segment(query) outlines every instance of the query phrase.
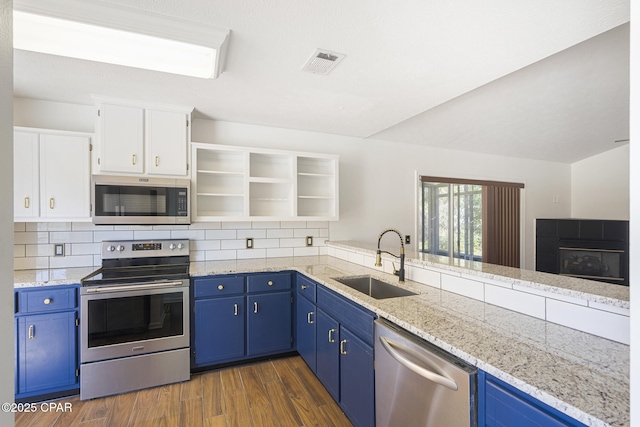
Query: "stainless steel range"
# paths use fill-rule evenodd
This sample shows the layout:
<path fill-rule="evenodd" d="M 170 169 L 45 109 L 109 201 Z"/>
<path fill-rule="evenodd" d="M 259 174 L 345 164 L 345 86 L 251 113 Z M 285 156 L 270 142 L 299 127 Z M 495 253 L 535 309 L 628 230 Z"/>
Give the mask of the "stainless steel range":
<path fill-rule="evenodd" d="M 102 267 L 82 280 L 81 294 L 81 355 L 80 396 L 82 400 L 131 391 L 190 379 L 189 318 L 189 240 L 152 240 L 147 241 L 115 241 L 102 243 Z"/>

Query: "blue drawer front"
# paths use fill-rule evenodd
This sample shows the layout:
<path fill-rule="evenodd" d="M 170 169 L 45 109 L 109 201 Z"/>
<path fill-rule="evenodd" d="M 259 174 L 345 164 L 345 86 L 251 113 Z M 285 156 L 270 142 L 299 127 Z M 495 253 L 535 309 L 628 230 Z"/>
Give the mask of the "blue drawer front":
<path fill-rule="evenodd" d="M 247 292 L 251 293 L 278 290 L 286 290 L 291 289 L 291 272 L 285 272 L 283 273 L 272 273 L 253 275 L 247 276 Z"/>
<path fill-rule="evenodd" d="M 375 314 L 337 294 L 319 285 L 316 291 L 318 308 L 321 308 L 340 323 L 346 325 L 350 331 L 362 339 L 368 344 L 373 346 L 374 338 L 374 326 L 373 321 L 375 318 Z"/>
<path fill-rule="evenodd" d="M 310 279 L 298 273 L 297 278 L 297 291 L 298 295 L 302 295 L 310 301 L 316 303 L 316 283 Z"/>
<path fill-rule="evenodd" d="M 193 280 L 194 294 L 194 298 L 213 297 L 241 294 L 245 291 L 244 282 L 245 278 L 242 276 L 223 276 L 219 277 L 213 276 L 203 278 L 197 278 Z"/>
<path fill-rule="evenodd" d="M 46 288 L 38 290 L 23 290 L 19 291 L 18 313 L 27 313 L 48 312 L 77 308 L 76 286 L 67 288 Z"/>

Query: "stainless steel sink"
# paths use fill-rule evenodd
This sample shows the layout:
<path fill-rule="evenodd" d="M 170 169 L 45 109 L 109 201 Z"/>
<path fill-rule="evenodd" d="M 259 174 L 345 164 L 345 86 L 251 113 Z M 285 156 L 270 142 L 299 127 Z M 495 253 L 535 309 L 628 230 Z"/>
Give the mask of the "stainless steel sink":
<path fill-rule="evenodd" d="M 368 276 L 360 276 L 338 277 L 333 279 L 353 289 L 372 297 L 376 299 L 383 299 L 407 296 L 416 295 L 417 294 L 367 275 Z"/>

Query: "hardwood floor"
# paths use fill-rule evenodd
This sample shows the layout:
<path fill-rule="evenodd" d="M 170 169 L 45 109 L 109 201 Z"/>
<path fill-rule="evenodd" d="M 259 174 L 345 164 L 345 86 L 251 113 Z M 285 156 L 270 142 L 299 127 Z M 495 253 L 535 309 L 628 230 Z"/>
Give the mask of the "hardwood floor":
<path fill-rule="evenodd" d="M 54 401 L 62 409 L 66 403 L 70 403 L 72 411 L 41 411 L 16 414 L 15 427 L 69 427 L 73 426 L 84 427 L 172 427 L 176 426 L 201 427 L 323 426 L 348 427 L 352 425 L 338 406 L 301 358 L 297 356 L 193 374 L 190 381 L 120 395 L 85 401 L 81 401 L 76 397 Z"/>

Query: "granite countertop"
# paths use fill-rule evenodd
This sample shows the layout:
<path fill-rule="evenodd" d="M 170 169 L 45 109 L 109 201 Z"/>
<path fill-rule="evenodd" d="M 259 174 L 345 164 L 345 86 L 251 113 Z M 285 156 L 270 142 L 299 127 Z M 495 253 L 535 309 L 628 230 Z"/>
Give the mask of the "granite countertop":
<path fill-rule="evenodd" d="M 224 261 L 192 262 L 190 271 L 192 276 L 269 271 L 296 270 L 432 343 L 512 385 L 589 426 L 630 426 L 629 371 L 629 346 L 598 337 L 435 288 L 410 281 L 398 284 L 397 277 L 329 256 Z M 378 300 L 369 297 L 337 282 L 336 277 L 369 274 L 417 293 L 416 296 Z M 75 268 L 57 270 L 15 271 L 15 288 L 36 286 L 77 283 L 94 268 Z"/>

